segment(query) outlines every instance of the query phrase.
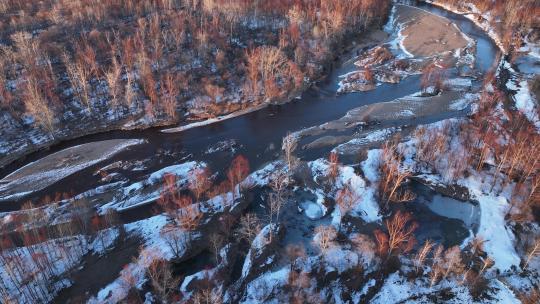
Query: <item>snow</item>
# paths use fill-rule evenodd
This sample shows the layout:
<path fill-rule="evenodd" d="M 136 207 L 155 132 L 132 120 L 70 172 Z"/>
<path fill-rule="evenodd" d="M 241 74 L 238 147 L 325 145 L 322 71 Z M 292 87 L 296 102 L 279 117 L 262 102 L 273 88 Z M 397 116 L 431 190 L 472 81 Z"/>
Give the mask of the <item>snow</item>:
<path fill-rule="evenodd" d="M 90 245 L 91 250 L 95 253 L 99 255 L 104 255 L 108 249 L 112 248 L 119 236 L 120 232 L 118 228 L 108 228 L 110 229 L 105 229 L 98 232 L 93 241 Z"/>
<path fill-rule="evenodd" d="M 190 293 L 187 289 L 188 285 L 193 281 L 196 280 L 200 281 L 208 278 L 212 278 L 213 277 L 216 270 L 215 268 L 213 269 L 207 270 L 207 269 L 200 271 L 192 275 L 186 276 L 183 281 L 180 287 L 180 291 L 185 295 L 189 295 Z"/>
<path fill-rule="evenodd" d="M 401 25 L 400 28 L 398 32 L 398 42 L 399 46 L 403 52 L 407 57 L 412 58 L 414 57 L 414 55 L 408 51 L 404 45 L 404 41 L 407 36 L 405 36 L 402 34 L 403 28 Z"/>
<path fill-rule="evenodd" d="M 124 225 L 125 232 L 133 236 L 138 237 L 143 240 L 143 244 L 139 256 L 131 263 L 125 266 L 121 272 L 120 277 L 99 291 L 97 295 L 88 302 L 91 303 L 116 303 L 124 299 L 127 295 L 128 288 L 123 277 L 127 275 L 132 276 L 136 288 L 140 289 L 146 281 L 145 274 L 148 267 L 152 261 L 158 259 L 171 260 L 175 255 L 161 231 L 171 222 L 166 215 L 161 214 L 145 219 Z M 232 199 L 232 193 L 217 196 L 205 202 L 198 203 L 198 207 L 201 212 L 207 216 L 203 217 L 209 220 L 212 215 L 225 211 L 225 207 L 229 206 Z M 178 239 L 183 239 L 187 242 L 201 241 L 201 236 L 200 232 L 189 232 L 175 226 L 170 229 L 179 229 L 174 232 L 178 233 Z M 185 256 L 189 248 L 183 241 L 176 244 L 179 248 L 178 253 L 180 257 Z M 232 205 L 229 210 L 232 212 L 237 205 Z M 209 222 L 202 222 L 201 225 L 207 224 Z"/>
<path fill-rule="evenodd" d="M 167 216 L 163 215 L 157 215 L 143 220 L 125 225 L 126 231 L 139 236 L 144 239 L 146 248 L 155 249 L 156 251 L 162 258 L 169 259 L 173 257 L 173 254 L 170 250 L 165 241 L 161 236 L 161 231 L 168 221 Z"/>
<path fill-rule="evenodd" d="M 326 251 L 323 256 L 324 258 L 327 273 L 335 270 L 340 274 L 347 270 L 352 268 L 356 266 L 360 263 L 360 259 L 357 253 L 350 250 L 344 250 L 337 246 L 335 246 Z"/>
<path fill-rule="evenodd" d="M 515 238 L 513 234 L 506 224 L 505 217 L 506 213 L 510 207 L 508 199 L 502 195 L 498 196 L 491 193 L 486 194 L 491 186 L 482 182 L 481 177 L 473 175 L 469 177 L 458 181 L 458 183 L 468 188 L 473 198 L 478 201 L 481 209 L 480 216 L 480 221 L 477 235 L 481 237 L 485 240 L 484 248 L 486 252 L 495 262 L 494 266 L 502 271 L 511 270 L 513 266 L 519 267 L 520 259 L 515 249 L 514 244 Z"/>
<path fill-rule="evenodd" d="M 457 100 L 451 102 L 450 106 L 449 104 L 449 109 L 457 111 L 462 111 L 468 108 L 473 102 L 479 98 L 479 94 L 467 93 L 463 96 L 464 97 Z"/>
<path fill-rule="evenodd" d="M 6 302 L 21 303 L 50 302 L 57 293 L 63 288 L 69 287 L 72 283 L 68 280 L 53 280 L 54 277 L 61 277 L 68 271 L 75 268 L 80 262 L 82 256 L 88 252 L 89 248 L 86 237 L 80 236 L 61 238 L 44 242 L 30 247 L 18 248 L 16 254 L 14 249 L 7 249 L 3 251 L 3 260 L 17 254 L 22 260 L 21 264 L 22 270 L 22 277 L 17 274 L 13 275 L 9 273 L 7 267 L 0 267 L 0 277 L 8 291 L 11 300 L 3 298 Z M 42 254 L 46 255 L 51 264 L 51 272 L 47 271 L 40 271 L 38 266 L 32 257 L 33 253 L 36 256 Z M 13 283 L 12 278 L 23 282 L 20 294 Z M 48 285 L 50 288 L 45 288 L 46 292 L 42 293 L 32 293 L 29 291 L 44 288 L 43 284 Z M 38 297 L 38 299 L 32 298 L 32 294 Z M 65 257 L 69 255 L 70 259 Z M 54 248 L 58 250 L 50 250 Z M 41 275 L 33 275 L 39 273 Z"/>
<path fill-rule="evenodd" d="M 276 161 L 267 164 L 262 168 L 252 173 L 246 178 L 246 182 L 248 182 L 255 186 L 263 186 L 267 185 L 270 181 L 272 175 L 277 171 L 282 169 L 283 165 L 282 161 Z"/>
<path fill-rule="evenodd" d="M 448 87 L 452 90 L 459 91 L 464 91 L 470 89 L 472 86 L 472 79 L 468 78 L 452 78 L 445 81 L 444 82 L 444 86 Z"/>
<path fill-rule="evenodd" d="M 279 299 L 275 298 L 269 299 L 267 298 L 275 291 L 280 291 L 287 283 L 290 269 L 289 265 L 274 272 L 269 272 L 262 275 L 247 284 L 245 297 L 240 303 L 250 304 L 267 303 L 276 303 L 274 304 L 285 303 Z"/>
<path fill-rule="evenodd" d="M 249 107 L 247 109 L 238 111 L 225 115 L 196 122 L 192 123 L 186 125 L 173 128 L 164 129 L 159 132 L 166 133 L 176 133 L 185 131 L 194 128 L 205 126 L 230 119 L 259 110 L 267 106 L 267 102 L 257 106 Z"/>
<path fill-rule="evenodd" d="M 393 134 L 400 130 L 400 128 L 394 127 L 389 127 L 391 128 L 386 128 L 372 131 L 368 133 L 361 137 L 355 138 L 343 144 L 338 145 L 338 146 L 332 150 L 339 153 L 345 153 L 347 154 L 349 150 L 356 152 L 358 146 L 361 146 L 376 142 L 381 142 L 389 138 Z M 411 110 L 402 110 L 399 114 L 397 112 L 398 118 L 411 117 L 415 115 Z M 352 145 L 356 148 L 349 149 Z"/>
<path fill-rule="evenodd" d="M 363 289 L 357 292 L 354 292 L 352 297 L 353 303 L 360 303 L 362 296 L 365 296 L 370 288 L 374 286 L 375 286 L 376 281 L 374 279 L 370 279 L 362 288 Z"/>
<path fill-rule="evenodd" d="M 499 194 L 495 194 L 489 182 L 491 179 L 482 172 L 475 172 L 473 171 L 470 176 L 463 178 L 457 180 L 457 184 L 464 186 L 468 189 L 472 199 L 478 201 L 480 209 L 480 220 L 477 235 L 486 241 L 484 245 L 485 250 L 488 254 L 495 262 L 494 266 L 502 271 L 510 270 L 514 266 L 519 267 L 520 259 L 514 247 L 514 236 L 510 229 L 506 225 L 505 217 L 506 213 L 510 206 L 509 201 L 511 190 L 505 189 Z M 443 176 L 433 177 L 429 178 L 436 184 L 441 184 L 451 182 L 447 176 L 449 170 L 445 161 L 436 164 L 436 168 L 437 172 L 443 172 Z M 450 145 L 454 151 L 461 151 L 464 149 L 459 141 L 455 140 L 458 136 L 453 136 Z M 431 128 L 439 128 L 443 126 L 442 122 L 428 126 Z M 450 132 L 457 132 L 457 130 L 452 131 L 460 124 L 454 123 Z M 410 148 L 406 150 L 408 154 L 415 153 Z M 411 156 L 407 156 L 409 163 Z M 450 122 L 456 122 L 456 120 L 451 120 Z"/>
<path fill-rule="evenodd" d="M 373 149 L 368 151 L 367 159 L 363 162 L 362 163 L 362 170 L 364 174 L 365 177 L 372 183 L 374 183 L 378 181 L 379 177 L 379 171 L 380 157 L 382 150 L 378 149 Z"/>
<path fill-rule="evenodd" d="M 340 166 L 339 170 L 339 174 L 335 183 L 335 187 L 334 191 L 343 187 L 348 184 L 351 188 L 358 199 L 353 206 L 353 212 L 367 222 L 373 222 L 378 221 L 382 218 L 379 214 L 379 207 L 376 201 L 374 187 L 368 187 L 364 179 L 355 173 L 353 168 L 349 166 Z M 308 163 L 315 181 L 316 183 L 328 173 L 328 162 L 322 158 Z M 338 224 L 340 222 L 341 216 L 339 208 L 336 208 L 332 214 L 334 224 Z"/>
<path fill-rule="evenodd" d="M 422 299 L 424 296 L 432 294 L 437 291 L 446 288 L 451 288 L 455 296 L 454 298 L 445 300 L 445 303 L 470 303 L 474 302 L 467 289 L 464 285 L 458 287 L 457 283 L 444 281 L 431 288 L 429 287 L 429 283 L 421 280 L 410 281 L 405 277 L 399 274 L 399 272 L 395 272 L 388 277 L 380 290 L 370 303 L 376 304 L 397 303 L 433 303 L 427 299 Z"/>
<path fill-rule="evenodd" d="M 496 288 L 498 293 L 494 294 L 495 298 L 498 303 L 511 304 L 520 304 L 522 303 L 516 296 L 512 290 L 510 290 L 508 286 L 497 279 L 495 279 L 494 281 L 493 279 L 491 286 Z"/>
<path fill-rule="evenodd" d="M 100 211 L 103 212 L 107 209 L 112 208 L 118 211 L 126 210 L 129 209 L 156 201 L 159 197 L 162 191 L 161 186 L 164 176 L 171 174 L 176 175 L 176 185 L 181 188 L 186 186 L 191 173 L 198 168 L 205 168 L 206 163 L 192 161 L 176 165 L 168 166 L 150 174 L 147 179 L 139 182 L 136 182 L 122 189 L 120 195 L 112 199 L 112 201 L 100 207 Z"/>
<path fill-rule="evenodd" d="M 494 267 L 502 271 L 508 271 L 515 267 L 519 268 L 520 260 L 514 245 L 515 237 L 505 220 L 505 216 L 510 206 L 509 200 L 512 192 L 510 184 L 503 189 L 493 189 L 491 184 L 492 180 L 488 172 L 477 172 L 471 169 L 468 177 L 458 179 L 456 184 L 466 187 L 471 195 L 471 199 L 478 202 L 480 209 L 480 216 L 478 226 L 477 236 L 485 240 L 484 248 L 486 252 L 495 262 Z M 422 177 L 427 177 L 435 184 L 447 184 L 452 181 L 446 176 L 449 170 L 445 161 L 436 164 L 435 168 L 437 172 L 442 172 L 443 175 L 433 176 L 422 175 Z M 459 121 L 454 119 L 444 122 L 440 122 L 429 125 L 428 128 L 440 128 L 449 123 L 451 124 L 450 134 L 457 134 L 459 125 Z M 414 161 L 411 157 L 415 152 L 411 144 L 414 139 L 401 145 L 405 147 L 406 161 L 410 165 L 414 165 Z M 452 136 L 450 143 L 453 151 L 463 151 L 463 148 L 456 136 Z M 452 216 L 461 217 L 461 214 L 443 214 L 443 216 Z M 439 206 L 437 209 L 443 208 Z"/>
<path fill-rule="evenodd" d="M 395 18 L 397 9 L 396 6 L 392 6 L 391 12 L 389 16 L 388 21 L 384 26 L 383 28 L 385 32 L 390 33 L 388 34 L 392 33 L 395 27 L 396 18 L 395 20 Z"/>
<path fill-rule="evenodd" d="M 386 32 L 393 33 L 394 38 L 390 41 L 388 43 L 392 49 L 398 52 L 399 52 L 400 49 L 402 53 L 398 54 L 397 58 L 401 58 L 405 57 L 410 58 L 414 58 L 414 55 L 409 52 L 408 52 L 403 43 L 406 37 L 401 33 L 404 29 L 404 24 L 399 24 L 396 28 L 392 30 Z M 389 28 L 385 27 L 385 31 Z"/>
<path fill-rule="evenodd" d="M 317 220 L 323 217 L 326 213 L 326 207 L 325 207 L 319 202 L 318 198 L 316 202 L 308 201 L 304 201 L 299 204 L 302 209 L 307 217 L 312 220 Z"/>
<path fill-rule="evenodd" d="M 176 165 L 166 167 L 151 174 L 148 180 L 152 183 L 159 181 L 162 181 L 164 176 L 168 174 L 173 174 L 179 177 L 184 178 L 188 176 L 192 171 L 198 167 L 202 167 L 205 166 L 204 163 L 199 163 L 192 161 L 190 162 L 184 163 Z"/>
<path fill-rule="evenodd" d="M 517 109 L 523 113 L 528 119 L 536 128 L 540 133 L 540 125 L 539 110 L 534 98 L 531 94 L 527 80 L 520 81 L 518 86 L 512 85 L 506 85 L 511 89 L 518 89 L 514 97 Z"/>
<path fill-rule="evenodd" d="M 264 247 L 268 243 L 271 232 L 277 228 L 274 224 L 269 224 L 264 227 L 255 238 L 251 244 L 251 248 L 248 253 L 245 259 L 242 269 L 242 278 L 245 278 L 249 273 L 252 267 L 251 262 L 252 257 L 260 255 Z"/>
<path fill-rule="evenodd" d="M 424 0 L 424 1 L 433 5 L 441 7 L 449 11 L 462 15 L 466 18 L 470 20 L 486 32 L 504 54 L 506 51 L 499 34 L 495 32 L 492 26 L 489 21 L 491 20 L 491 16 L 489 14 L 483 14 L 471 3 L 466 3 L 470 5 L 469 6 L 470 12 L 460 10 L 449 4 L 441 2 L 437 0 Z M 477 20 L 476 16 L 480 16 L 478 15 L 482 16 L 481 20 Z"/>
<path fill-rule="evenodd" d="M 217 143 L 210 146 L 205 152 L 205 154 L 211 154 L 223 151 L 229 151 L 233 156 L 237 151 L 239 147 L 241 147 L 237 142 L 236 140 L 232 139 L 228 140 L 226 140 L 218 142 Z"/>
<path fill-rule="evenodd" d="M 349 184 L 355 194 L 359 199 L 354 206 L 353 212 L 362 218 L 365 222 L 375 222 L 381 220 L 381 216 L 379 214 L 379 206 L 375 197 L 375 188 L 367 186 L 363 178 L 357 175 L 352 167 L 347 166 L 340 168 L 340 174 L 338 178 L 341 185 Z M 339 208 L 335 209 L 339 211 Z"/>
<path fill-rule="evenodd" d="M 392 35 L 395 38 L 389 42 L 390 47 L 395 50 L 400 49 L 402 50 L 406 57 L 412 58 L 415 57 L 411 53 L 407 51 L 403 44 L 403 42 L 406 37 L 401 34 L 404 28 L 404 24 L 396 24 L 396 13 L 397 11 L 396 6 L 393 6 L 389 18 L 388 22 L 384 26 L 384 31 Z"/>
<path fill-rule="evenodd" d="M 83 159 L 76 159 L 69 163 L 49 167 L 47 161 L 52 160 L 65 154 L 67 158 L 70 153 L 78 157 L 78 151 L 89 146 L 96 146 L 99 142 L 80 145 L 68 148 L 64 150 L 51 154 L 46 157 L 34 162 L 30 163 L 7 176 L 1 181 L 6 183 L 0 186 L 0 200 L 10 198 L 23 196 L 27 194 L 41 190 L 50 185 L 70 175 L 107 159 L 131 146 L 144 143 L 146 141 L 139 139 L 134 139 L 130 140 L 117 140 L 118 142 L 115 146 L 111 146 L 102 151 L 94 158 L 85 160 L 84 156 L 79 156 Z M 19 191 L 26 188 L 31 184 L 31 191 Z M 34 166 L 40 170 L 33 170 Z M 13 191 L 18 191 L 17 193 L 13 193 Z"/>
<path fill-rule="evenodd" d="M 144 284 L 146 269 L 154 259 L 171 259 L 173 255 L 166 243 L 164 239 L 160 236 L 160 232 L 167 222 L 167 218 L 163 215 L 158 215 L 153 217 L 125 225 L 126 231 L 139 236 L 144 239 L 145 244 L 138 258 L 131 263 L 125 266 L 121 272 L 120 277 L 103 288 L 98 292 L 96 297 L 92 298 L 87 302 L 91 304 L 106 303 L 115 303 L 119 302 L 127 296 L 130 286 L 128 286 L 123 278 L 127 276 L 132 277 L 135 283 L 135 287 L 139 288 Z"/>

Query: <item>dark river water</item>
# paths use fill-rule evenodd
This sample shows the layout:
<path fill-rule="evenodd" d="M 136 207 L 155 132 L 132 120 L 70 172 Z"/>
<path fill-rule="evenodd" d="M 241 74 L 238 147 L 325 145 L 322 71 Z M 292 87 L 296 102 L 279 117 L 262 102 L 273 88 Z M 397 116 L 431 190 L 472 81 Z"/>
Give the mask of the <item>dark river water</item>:
<path fill-rule="evenodd" d="M 110 163 L 120 160 L 131 162 L 146 160 L 144 171 L 131 171 L 124 173 L 132 181 L 142 179 L 144 175 L 167 166 L 191 160 L 205 161 L 214 172 L 223 172 L 234 155 L 229 151 L 207 154 L 208 148 L 220 142 L 233 140 L 237 145 L 236 154 L 243 154 L 249 159 L 252 170 L 256 170 L 266 163 L 279 157 L 282 138 L 288 133 L 340 118 L 348 111 L 359 106 L 390 101 L 420 91 L 419 75 L 408 77 L 398 84 L 382 84 L 373 91 L 336 95 L 340 75 L 355 70 L 352 59 L 353 53 L 342 57 L 344 63 L 336 62 L 336 66 L 329 74 L 325 80 L 303 93 L 300 99 L 281 105 L 274 105 L 248 114 L 210 125 L 196 128 L 178 133 L 165 134 L 156 129 L 151 129 L 140 131 L 116 131 L 88 136 L 59 144 L 46 151 L 39 151 L 1 172 L 3 176 L 27 163 L 68 147 L 99 140 L 121 138 L 145 138 L 149 143 L 133 147 L 104 162 L 81 171 L 25 199 L 37 198 L 58 192 L 70 192 L 79 193 L 96 187 L 99 183 L 99 176 L 94 176 L 95 170 Z M 476 70 L 482 75 L 491 68 L 498 54 L 498 49 L 492 40 L 479 28 L 466 18 L 429 5 L 420 5 L 421 8 L 445 17 L 457 24 L 462 31 L 477 41 L 476 59 Z M 450 117 L 442 114 L 422 119 L 416 119 L 406 122 L 410 125 L 433 122 Z M 311 160 L 325 156 L 328 151 L 317 150 L 300 153 L 302 159 Z M 16 209 L 20 202 L 4 202 L 0 208 L 4 211 Z M 480 78 L 476 83 L 482 82 Z"/>

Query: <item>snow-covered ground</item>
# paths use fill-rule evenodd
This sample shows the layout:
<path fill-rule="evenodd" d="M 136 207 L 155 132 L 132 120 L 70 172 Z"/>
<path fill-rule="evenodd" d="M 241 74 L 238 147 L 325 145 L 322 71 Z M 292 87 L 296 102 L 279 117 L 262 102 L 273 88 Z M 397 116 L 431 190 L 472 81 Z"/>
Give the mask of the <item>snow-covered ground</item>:
<path fill-rule="evenodd" d="M 516 91 L 514 97 L 516 108 L 524 114 L 528 119 L 536 128 L 540 133 L 540 120 L 539 116 L 540 110 L 538 106 L 538 101 L 536 101 L 530 90 L 528 80 L 522 80 L 518 82 L 510 80 L 507 84 L 508 88 Z"/>
<path fill-rule="evenodd" d="M 110 228 L 99 232 L 93 237 L 78 235 L 50 240 L 27 247 L 4 249 L 1 256 L 0 279 L 4 287 L 3 290 L 8 292 L 8 296 L 2 299 L 16 303 L 42 303 L 49 302 L 56 296 L 59 291 L 72 285 L 72 281 L 65 277 L 69 272 L 79 267 L 81 262 L 85 255 L 90 254 L 104 255 L 107 250 L 111 249 L 119 236 L 118 228 Z"/>
<path fill-rule="evenodd" d="M 206 164 L 192 161 L 176 165 L 168 166 L 150 174 L 147 179 L 137 182 L 125 187 L 108 203 L 100 207 L 101 212 L 111 208 L 120 211 L 125 210 L 154 202 L 160 197 L 162 190 L 161 186 L 165 175 L 173 175 L 175 178 L 176 186 L 180 188 L 185 188 L 187 185 L 190 177 L 193 172 L 198 169 L 204 168 Z"/>

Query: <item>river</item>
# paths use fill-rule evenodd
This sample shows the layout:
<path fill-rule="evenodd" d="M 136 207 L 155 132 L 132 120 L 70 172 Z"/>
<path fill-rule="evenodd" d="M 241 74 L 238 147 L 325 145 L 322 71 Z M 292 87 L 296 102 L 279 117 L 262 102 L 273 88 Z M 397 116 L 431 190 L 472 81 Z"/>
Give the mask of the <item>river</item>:
<path fill-rule="evenodd" d="M 147 174 L 169 165 L 193 160 L 206 162 L 213 172 L 224 172 L 234 155 L 228 150 L 215 153 L 206 152 L 219 143 L 234 142 L 235 154 L 243 154 L 248 158 L 252 170 L 256 170 L 265 164 L 279 157 L 282 138 L 288 133 L 340 118 L 348 111 L 363 105 L 387 102 L 420 91 L 420 79 L 418 75 L 409 76 L 397 84 L 382 84 L 372 91 L 337 95 L 339 76 L 355 70 L 354 60 L 349 60 L 356 54 L 345 54 L 325 79 L 306 91 L 297 99 L 282 105 L 272 105 L 254 112 L 209 125 L 195 128 L 177 133 L 162 133 L 159 128 L 137 131 L 115 131 L 83 137 L 56 145 L 47 150 L 37 152 L 5 168 L 0 174 L 4 176 L 24 165 L 57 151 L 81 144 L 105 139 L 136 138 L 146 139 L 147 143 L 133 147 L 105 161 L 80 171 L 40 191 L 34 193 L 24 198 L 38 200 L 45 195 L 60 192 L 80 193 L 98 186 L 101 178 L 93 173 L 98 169 L 115 161 L 135 162 L 144 160 L 144 170 L 121 172 L 131 181 L 141 180 Z M 466 34 L 477 41 L 475 69 L 483 76 L 492 66 L 500 51 L 488 35 L 471 21 L 461 16 L 427 4 L 418 5 L 423 9 L 452 20 Z M 427 118 L 395 122 L 396 125 L 414 125 L 433 122 L 464 114 L 462 113 L 431 115 Z M 326 156 L 329 150 L 317 149 L 300 153 L 303 160 L 312 160 Z M 21 201 L 4 201 L 0 207 L 1 211 L 15 210 L 19 208 Z M 483 79 L 476 79 L 472 84 L 479 85 Z"/>

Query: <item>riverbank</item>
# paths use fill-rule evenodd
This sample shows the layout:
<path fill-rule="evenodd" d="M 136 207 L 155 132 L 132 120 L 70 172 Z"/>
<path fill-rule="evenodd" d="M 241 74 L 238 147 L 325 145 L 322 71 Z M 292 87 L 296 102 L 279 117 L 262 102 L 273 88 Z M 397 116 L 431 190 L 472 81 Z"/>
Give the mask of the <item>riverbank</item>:
<path fill-rule="evenodd" d="M 77 106 L 61 116 L 67 122 L 57 126 L 52 133 L 34 126 L 32 118 L 18 122 L 11 118 L 9 114 L 0 116 L 0 125 L 6 126 L 3 130 L 5 136 L 0 141 L 0 169 L 14 162 L 38 151 L 46 149 L 64 142 L 91 135 L 120 130 L 133 131 L 178 125 L 178 119 L 172 119 L 164 115 L 148 117 L 144 106 L 134 108 L 133 106 L 124 111 L 116 112 L 111 110 L 105 100 L 97 99 L 93 106 L 93 110 L 89 112 L 85 109 Z M 300 88 L 287 93 L 285 97 L 276 98 L 271 101 L 263 100 L 256 102 L 252 101 L 250 97 L 242 97 L 236 90 L 221 97 L 222 103 L 216 105 L 214 110 L 219 109 L 220 112 L 208 114 L 216 117 L 203 120 L 198 120 L 199 114 L 188 107 L 183 108 L 178 114 L 181 120 L 189 123 L 183 126 L 171 128 L 177 130 L 186 130 L 191 128 L 210 124 L 259 110 L 271 104 L 283 104 L 295 99 L 317 82 L 324 81 L 325 77 L 342 55 L 377 43 L 380 32 L 376 29 L 378 25 L 373 24 L 366 27 L 349 28 L 341 38 L 333 44 L 334 49 L 330 51 L 328 56 L 321 57 L 315 65 L 314 76 L 310 79 L 305 79 Z"/>

